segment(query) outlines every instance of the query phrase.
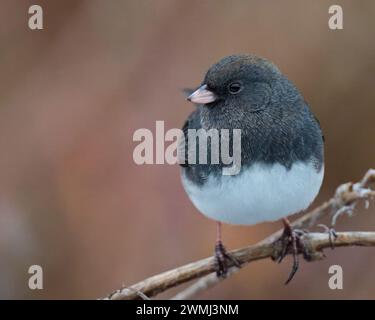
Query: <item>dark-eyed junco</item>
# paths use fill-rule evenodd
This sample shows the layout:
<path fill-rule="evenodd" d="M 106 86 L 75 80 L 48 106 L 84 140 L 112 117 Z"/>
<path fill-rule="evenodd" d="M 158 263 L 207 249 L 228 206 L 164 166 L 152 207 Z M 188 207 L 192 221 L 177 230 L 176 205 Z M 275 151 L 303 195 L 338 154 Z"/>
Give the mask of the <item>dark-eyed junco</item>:
<path fill-rule="evenodd" d="M 210 68 L 199 88 L 190 94 L 187 99 L 196 105 L 196 109 L 187 119 L 183 128 L 186 143 L 189 129 L 228 129 L 232 133 L 234 128 L 241 131 L 241 166 L 238 174 L 228 175 L 223 174 L 223 169 L 228 166 L 220 160 L 219 163 L 189 163 L 188 155 L 192 151 L 186 149 L 185 162 L 181 166 L 182 183 L 188 195 L 195 206 L 201 213 L 217 222 L 217 242 L 215 248 L 218 276 L 225 276 L 227 269 L 226 259 L 232 259 L 233 264 L 238 264 L 226 252 L 221 240 L 221 222 L 242 225 L 251 225 L 263 222 L 283 219 L 285 226 L 285 235 L 292 241 L 296 241 L 286 217 L 306 209 L 317 195 L 323 181 L 324 169 L 323 153 L 324 145 L 322 132 L 318 121 L 312 113 L 298 89 L 284 76 L 274 64 L 267 60 L 253 55 L 232 55 L 224 58 Z M 298 257 L 295 253 L 294 269 L 298 266 Z M 293 270 L 287 282 L 294 276 L 295 270 Z M 212 141 L 208 139 L 208 151 Z M 233 143 L 233 133 L 229 139 Z"/>

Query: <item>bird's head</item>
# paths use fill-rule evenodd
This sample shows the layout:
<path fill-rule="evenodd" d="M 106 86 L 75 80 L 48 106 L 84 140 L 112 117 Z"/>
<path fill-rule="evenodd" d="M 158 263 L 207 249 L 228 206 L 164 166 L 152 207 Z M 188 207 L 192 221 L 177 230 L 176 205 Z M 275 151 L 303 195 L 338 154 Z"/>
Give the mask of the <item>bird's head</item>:
<path fill-rule="evenodd" d="M 286 89 L 289 92 L 298 92 L 287 88 L 294 89 L 294 86 L 284 77 L 276 66 L 268 60 L 252 55 L 232 55 L 224 58 L 210 68 L 206 74 L 202 83 L 198 88 L 187 97 L 188 100 L 196 104 L 206 106 L 210 109 L 240 110 L 245 113 L 258 112 L 266 109 L 272 98 L 280 95 L 280 90 Z"/>

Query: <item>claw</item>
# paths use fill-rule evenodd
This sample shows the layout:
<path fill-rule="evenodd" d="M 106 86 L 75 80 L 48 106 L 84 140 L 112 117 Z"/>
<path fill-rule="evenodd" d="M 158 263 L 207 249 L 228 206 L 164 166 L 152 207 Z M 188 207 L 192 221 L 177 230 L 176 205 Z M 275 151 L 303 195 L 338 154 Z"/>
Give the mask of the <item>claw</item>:
<path fill-rule="evenodd" d="M 278 240 L 281 241 L 281 251 L 279 256 L 277 260 L 277 263 L 281 263 L 285 257 L 287 255 L 288 251 L 290 245 L 289 240 L 287 235 L 284 235 Z"/>
<path fill-rule="evenodd" d="M 220 241 L 216 243 L 215 248 L 216 272 L 217 276 L 218 277 L 225 278 L 227 274 L 228 270 L 227 260 L 228 262 L 228 260 L 235 266 L 239 268 L 241 267 L 240 263 L 230 254 L 228 254 L 224 246 L 221 241 Z"/>
<path fill-rule="evenodd" d="M 293 257 L 293 262 L 292 269 L 285 283 L 285 285 L 289 283 L 294 277 L 299 267 L 299 250 L 305 251 L 304 246 L 300 238 L 307 233 L 307 230 L 293 229 L 287 219 L 283 219 L 284 225 L 284 231 L 281 237 L 278 241 L 281 242 L 281 252 L 277 258 L 277 262 L 280 263 L 285 257 L 290 250 Z"/>
<path fill-rule="evenodd" d="M 286 285 L 291 281 L 298 270 L 299 266 L 299 262 L 298 249 L 297 245 L 299 241 L 299 239 L 296 233 L 292 230 L 291 236 L 291 241 L 293 258 L 293 262 L 292 269 L 290 273 L 288 278 L 284 284 Z"/>

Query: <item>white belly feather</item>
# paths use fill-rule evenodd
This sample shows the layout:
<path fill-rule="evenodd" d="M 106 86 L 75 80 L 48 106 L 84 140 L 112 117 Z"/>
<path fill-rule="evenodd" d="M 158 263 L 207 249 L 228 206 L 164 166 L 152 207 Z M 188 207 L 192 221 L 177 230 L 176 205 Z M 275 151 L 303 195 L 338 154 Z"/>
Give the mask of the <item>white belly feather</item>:
<path fill-rule="evenodd" d="M 312 163 L 297 162 L 288 170 L 280 164 L 270 165 L 255 164 L 237 176 L 221 176 L 219 180 L 211 176 L 203 186 L 196 186 L 182 174 L 182 180 L 185 190 L 196 207 L 200 212 L 209 218 L 231 224 L 251 225 L 262 222 L 276 220 L 298 212 L 307 208 L 317 195 L 323 180 L 324 172 L 324 166 L 318 174 Z"/>

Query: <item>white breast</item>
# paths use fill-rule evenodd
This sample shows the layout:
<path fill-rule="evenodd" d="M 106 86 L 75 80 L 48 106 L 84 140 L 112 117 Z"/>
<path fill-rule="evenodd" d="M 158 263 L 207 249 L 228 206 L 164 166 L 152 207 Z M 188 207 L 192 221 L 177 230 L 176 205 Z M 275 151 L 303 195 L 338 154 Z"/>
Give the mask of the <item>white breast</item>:
<path fill-rule="evenodd" d="M 182 174 L 182 180 L 185 190 L 196 207 L 200 212 L 209 218 L 231 224 L 251 225 L 262 222 L 277 220 L 307 208 L 317 195 L 323 180 L 324 172 L 324 166 L 318 173 L 311 162 L 299 162 L 292 165 L 290 171 L 280 164 L 271 165 L 255 164 L 237 176 L 220 176 L 220 179 L 211 176 L 203 186 L 194 185 Z"/>

